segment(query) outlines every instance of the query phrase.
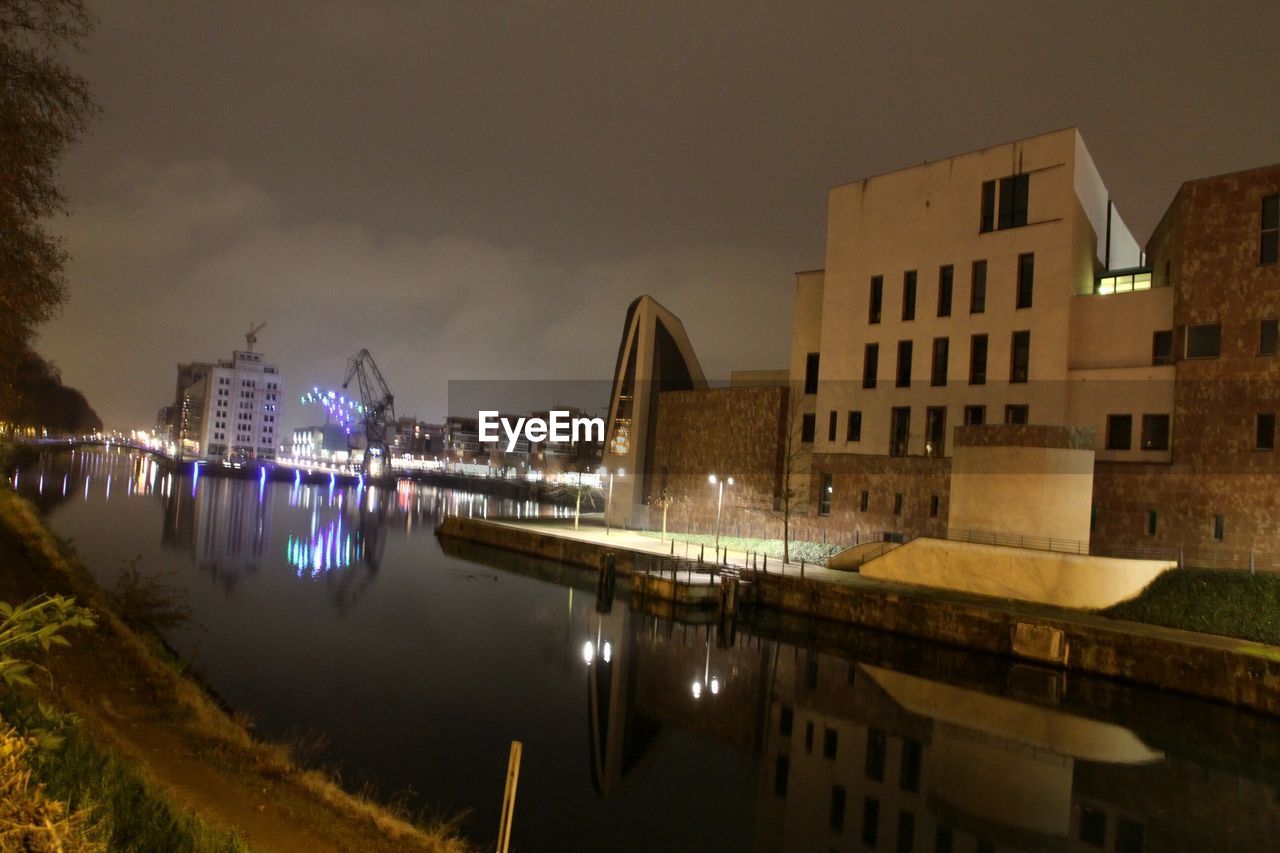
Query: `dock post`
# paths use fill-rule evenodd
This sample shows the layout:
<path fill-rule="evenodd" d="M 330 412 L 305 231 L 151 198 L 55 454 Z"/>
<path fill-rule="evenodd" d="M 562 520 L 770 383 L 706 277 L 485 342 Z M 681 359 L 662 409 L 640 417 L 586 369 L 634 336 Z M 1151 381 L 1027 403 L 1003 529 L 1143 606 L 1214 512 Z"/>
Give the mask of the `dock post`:
<path fill-rule="evenodd" d="M 522 742 L 517 740 L 511 743 L 508 769 L 507 773 L 497 846 L 498 853 L 507 853 L 509 844 L 519 772 L 522 754 Z"/>

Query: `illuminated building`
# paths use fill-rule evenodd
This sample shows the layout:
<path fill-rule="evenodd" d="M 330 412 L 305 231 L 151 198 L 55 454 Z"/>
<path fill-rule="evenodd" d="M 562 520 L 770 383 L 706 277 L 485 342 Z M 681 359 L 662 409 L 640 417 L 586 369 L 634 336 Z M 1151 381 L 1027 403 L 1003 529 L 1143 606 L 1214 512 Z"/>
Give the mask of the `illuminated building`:
<path fill-rule="evenodd" d="M 232 358 L 211 362 L 184 363 L 179 365 L 175 401 L 175 437 L 183 454 L 211 459 L 274 459 L 276 455 L 284 389 L 283 378 L 275 365 L 265 363 L 261 353 L 235 351 Z"/>

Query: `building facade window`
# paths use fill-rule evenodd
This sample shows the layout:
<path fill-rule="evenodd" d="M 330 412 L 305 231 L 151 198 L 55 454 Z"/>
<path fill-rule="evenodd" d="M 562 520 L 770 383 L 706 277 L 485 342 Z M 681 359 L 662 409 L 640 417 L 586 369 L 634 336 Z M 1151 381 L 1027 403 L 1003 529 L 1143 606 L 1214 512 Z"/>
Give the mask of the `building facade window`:
<path fill-rule="evenodd" d="M 910 407 L 894 407 L 891 411 L 890 440 L 889 456 L 907 456 L 910 430 Z"/>
<path fill-rule="evenodd" d="M 1274 195 L 1262 199 L 1260 238 L 1260 264 L 1275 264 L 1280 256 L 1280 195 Z"/>
<path fill-rule="evenodd" d="M 895 493 L 894 504 L 894 515 L 900 516 L 903 514 L 904 504 L 904 498 L 903 494 L 899 492 L 900 493 Z"/>
<path fill-rule="evenodd" d="M 925 449 L 926 456 L 933 458 L 943 457 L 945 450 L 945 443 L 946 407 L 928 407 L 926 411 L 925 438 L 926 442 Z"/>
<path fill-rule="evenodd" d="M 1012 336 L 1010 383 L 1027 383 L 1029 374 L 1030 342 L 1031 331 L 1015 331 Z"/>
<path fill-rule="evenodd" d="M 863 378 L 862 387 L 865 389 L 874 389 L 877 383 L 878 365 L 878 344 L 874 343 L 865 344 L 864 353 Z"/>
<path fill-rule="evenodd" d="M 914 849 L 914 835 L 915 823 L 914 816 L 909 810 L 899 810 L 898 823 L 895 844 L 895 853 L 912 853 Z"/>
<path fill-rule="evenodd" d="M 870 289 L 869 324 L 877 324 L 881 322 L 882 307 L 883 299 L 883 276 L 878 275 L 871 278 Z"/>
<path fill-rule="evenodd" d="M 903 388 L 910 387 L 912 363 L 913 345 L 912 341 L 907 340 L 898 342 L 897 367 L 895 383 L 896 387 Z"/>
<path fill-rule="evenodd" d="M 819 353 L 808 353 L 806 359 L 805 377 L 804 394 L 816 394 L 818 389 L 819 357 Z"/>
<path fill-rule="evenodd" d="M 816 427 L 816 415 L 812 413 L 807 413 L 802 415 L 801 428 L 801 443 L 810 444 L 814 442 Z"/>
<path fill-rule="evenodd" d="M 863 512 L 867 512 L 869 505 L 869 491 L 861 489 L 859 497 L 859 510 Z"/>
<path fill-rule="evenodd" d="M 863 819 L 861 833 L 861 841 L 864 846 L 874 849 L 877 845 L 878 837 L 879 800 L 868 796 L 864 801 Z"/>
<path fill-rule="evenodd" d="M 1280 322 L 1275 319 L 1261 320 L 1259 336 L 1259 355 L 1276 355 L 1278 334 L 1280 330 Z"/>
<path fill-rule="evenodd" d="M 930 500 L 930 517 L 934 518 L 938 517 L 940 504 L 940 498 L 936 495 L 931 495 Z M 905 753 L 904 755 L 904 761 L 905 759 Z"/>
<path fill-rule="evenodd" d="M 1132 416 L 1127 414 L 1112 414 L 1107 416 L 1106 441 L 1106 450 L 1131 450 L 1132 438 Z"/>
<path fill-rule="evenodd" d="M 822 473 L 821 480 L 818 512 L 820 516 L 826 516 L 830 515 L 833 489 L 832 476 L 830 473 Z"/>
<path fill-rule="evenodd" d="M 982 385 L 986 384 L 987 366 L 988 338 L 986 334 L 972 335 L 971 341 L 970 358 L 969 385 Z"/>
<path fill-rule="evenodd" d="M 931 371 L 931 385 L 936 387 L 945 386 L 947 382 L 949 351 L 949 339 L 945 337 L 933 339 L 933 345 Z"/>
<path fill-rule="evenodd" d="M 1213 535 L 1215 540 L 1219 541 L 1223 541 L 1225 536 L 1225 517 L 1222 515 L 1215 515 L 1213 521 Z"/>
<path fill-rule="evenodd" d="M 986 420 L 986 405 L 966 405 L 964 408 L 964 424 L 968 426 L 985 424 Z"/>
<path fill-rule="evenodd" d="M 1255 448 L 1259 450 L 1275 450 L 1275 434 L 1276 418 L 1274 413 L 1260 413 L 1256 415 Z"/>
<path fill-rule="evenodd" d="M 951 264 L 940 267 L 939 275 L 937 317 L 951 317 L 954 274 L 954 268 Z"/>
<path fill-rule="evenodd" d="M 829 413 L 828 436 L 828 441 L 833 443 L 837 440 L 838 422 L 838 412 L 832 409 Z"/>
<path fill-rule="evenodd" d="M 1013 404 L 1005 406 L 1005 424 L 1025 425 L 1029 423 L 1029 406 L 1024 404 Z"/>
<path fill-rule="evenodd" d="M 838 744 L 838 732 L 834 729 L 827 727 L 824 728 L 823 751 L 823 758 L 829 760 L 835 760 L 837 756 Z"/>
<path fill-rule="evenodd" d="M 915 319 L 917 280 L 917 272 L 913 270 L 904 273 L 903 288 L 902 321 L 910 321 Z"/>
<path fill-rule="evenodd" d="M 970 314 L 985 313 L 985 304 L 987 269 L 987 260 L 979 260 L 973 262 L 971 273 Z"/>
<path fill-rule="evenodd" d="M 862 412 L 858 410 L 848 411 L 847 432 L 846 441 L 853 442 L 858 442 L 861 438 Z"/>
<path fill-rule="evenodd" d="M 1189 359 L 1204 358 L 1215 358 L 1220 355 L 1221 345 L 1221 324 L 1217 323 L 1188 326 L 1186 330 L 1185 357 Z"/>
<path fill-rule="evenodd" d="M 994 230 L 1002 230 L 1026 225 L 1029 202 L 1029 175 L 1020 174 L 982 183 L 980 232 L 984 233 Z"/>
<path fill-rule="evenodd" d="M 1165 451 L 1169 449 L 1170 418 L 1169 414 L 1144 414 L 1142 418 L 1142 425 L 1141 446 L 1143 450 L 1156 451 Z"/>
<path fill-rule="evenodd" d="M 846 805 L 846 791 L 844 787 L 837 785 L 832 788 L 830 807 L 829 826 L 832 833 L 841 833 L 844 829 Z"/>
<path fill-rule="evenodd" d="M 1152 347 L 1152 365 L 1167 365 L 1173 363 L 1173 330 L 1159 330 L 1153 332 Z"/>
<path fill-rule="evenodd" d="M 1158 515 L 1156 509 L 1149 509 L 1147 517 L 1147 535 L 1153 537 L 1157 534 Z"/>
<path fill-rule="evenodd" d="M 1032 308 L 1034 276 L 1034 253 L 1025 253 L 1018 256 L 1018 263 L 1016 297 L 1016 309 Z"/>

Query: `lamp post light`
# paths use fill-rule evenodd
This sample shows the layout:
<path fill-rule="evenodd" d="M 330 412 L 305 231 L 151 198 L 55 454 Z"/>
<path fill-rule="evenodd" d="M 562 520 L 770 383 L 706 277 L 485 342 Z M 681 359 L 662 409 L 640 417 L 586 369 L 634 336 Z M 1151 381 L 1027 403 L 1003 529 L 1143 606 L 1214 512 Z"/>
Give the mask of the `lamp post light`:
<path fill-rule="evenodd" d="M 582 471 L 577 472 L 577 480 L 576 499 L 574 515 L 574 530 L 579 529 L 579 522 L 582 487 Z"/>
<path fill-rule="evenodd" d="M 716 524 L 715 531 L 715 546 L 718 554 L 719 546 L 721 518 L 722 512 L 724 488 L 726 484 L 730 486 L 735 485 L 732 476 L 725 479 L 719 479 L 714 473 L 709 475 L 708 482 L 718 487 Z"/>
<path fill-rule="evenodd" d="M 610 534 L 611 526 L 610 517 L 613 486 L 615 472 L 602 468 L 601 473 L 608 473 L 608 485 L 605 514 L 606 528 L 606 535 Z M 615 473 L 620 477 L 625 476 L 625 470 L 620 469 Z"/>

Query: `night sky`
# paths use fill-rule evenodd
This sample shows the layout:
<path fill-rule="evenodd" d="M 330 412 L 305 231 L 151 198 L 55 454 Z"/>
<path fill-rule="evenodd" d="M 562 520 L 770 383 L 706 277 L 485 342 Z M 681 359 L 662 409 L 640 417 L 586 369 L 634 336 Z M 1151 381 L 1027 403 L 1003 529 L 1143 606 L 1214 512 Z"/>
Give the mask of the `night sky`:
<path fill-rule="evenodd" d="M 284 371 L 290 391 L 340 383 L 347 356 L 367 346 L 384 369 L 402 415 L 442 418 L 448 378 L 608 378 L 626 304 L 648 292 L 682 317 L 708 375 L 786 365 L 794 271 L 823 266 L 826 190 L 835 184 L 1070 125 L 1078 125 L 1121 213 L 1143 242 L 1182 181 L 1280 160 L 1280 3 L 983 3 L 946 11 L 852 2 L 451 3 L 299 0 L 251 2 L 88 0 L 101 25 L 74 64 L 90 81 L 105 114 L 64 164 L 74 214 L 59 224 L 71 253 L 69 304 L 38 344 L 113 428 L 147 427 L 173 394 L 177 361 L 228 358 L 252 322 L 267 321 L 257 346 Z M 286 428 L 315 418 L 290 404 Z"/>

